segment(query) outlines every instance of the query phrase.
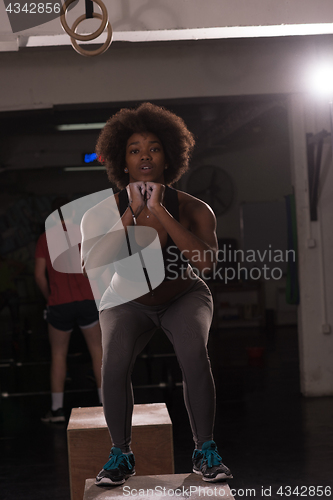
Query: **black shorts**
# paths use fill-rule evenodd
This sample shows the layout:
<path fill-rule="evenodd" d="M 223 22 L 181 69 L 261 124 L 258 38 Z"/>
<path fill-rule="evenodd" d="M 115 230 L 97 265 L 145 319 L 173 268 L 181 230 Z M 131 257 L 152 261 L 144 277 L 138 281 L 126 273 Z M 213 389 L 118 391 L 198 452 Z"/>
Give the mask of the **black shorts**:
<path fill-rule="evenodd" d="M 59 305 L 48 306 L 47 308 L 46 321 L 56 329 L 68 332 L 72 331 L 76 324 L 83 329 L 95 325 L 99 320 L 99 314 L 94 300 L 86 300 L 82 301 L 78 301 Z"/>

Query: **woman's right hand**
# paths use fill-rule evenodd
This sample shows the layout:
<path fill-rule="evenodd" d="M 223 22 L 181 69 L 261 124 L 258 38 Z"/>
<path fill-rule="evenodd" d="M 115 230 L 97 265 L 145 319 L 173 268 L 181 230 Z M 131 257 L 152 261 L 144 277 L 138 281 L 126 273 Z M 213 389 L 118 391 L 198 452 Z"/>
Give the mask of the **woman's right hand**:
<path fill-rule="evenodd" d="M 145 203 L 145 198 L 146 186 L 144 182 L 140 181 L 131 183 L 126 186 L 129 202 L 134 213 L 137 218 L 145 206 L 146 202 Z"/>

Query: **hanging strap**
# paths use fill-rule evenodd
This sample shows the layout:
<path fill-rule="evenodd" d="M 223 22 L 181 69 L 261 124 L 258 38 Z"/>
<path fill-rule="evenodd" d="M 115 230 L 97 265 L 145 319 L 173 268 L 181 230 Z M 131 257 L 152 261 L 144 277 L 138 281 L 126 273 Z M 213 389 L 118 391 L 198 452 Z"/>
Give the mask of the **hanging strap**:
<path fill-rule="evenodd" d="M 93 1 L 91 0 L 85 0 L 86 14 L 86 19 L 93 18 Z"/>

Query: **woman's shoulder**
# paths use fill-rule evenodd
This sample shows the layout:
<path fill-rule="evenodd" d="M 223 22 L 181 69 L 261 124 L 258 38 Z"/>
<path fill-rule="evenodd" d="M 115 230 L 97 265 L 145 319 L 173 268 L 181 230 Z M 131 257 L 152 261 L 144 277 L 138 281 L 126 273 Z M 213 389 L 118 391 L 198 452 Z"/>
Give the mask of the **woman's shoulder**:
<path fill-rule="evenodd" d="M 213 212 L 211 208 L 208 204 L 201 200 L 185 192 L 177 190 L 179 204 L 179 208 L 184 214 L 187 213 L 199 212 L 202 213 L 209 212 L 213 214 Z"/>

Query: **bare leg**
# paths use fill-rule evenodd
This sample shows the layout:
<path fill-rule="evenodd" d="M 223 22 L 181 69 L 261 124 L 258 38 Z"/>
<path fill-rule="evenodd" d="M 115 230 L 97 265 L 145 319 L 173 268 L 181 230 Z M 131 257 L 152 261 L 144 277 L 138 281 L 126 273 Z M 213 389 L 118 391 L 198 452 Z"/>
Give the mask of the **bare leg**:
<path fill-rule="evenodd" d="M 52 326 L 53 325 L 48 324 L 49 339 L 51 347 L 51 370 L 50 374 L 51 378 L 51 393 L 59 393 L 64 392 L 64 388 L 66 375 L 66 361 L 69 343 L 71 332 L 67 332 L 59 330 Z"/>
<path fill-rule="evenodd" d="M 97 388 L 101 388 L 101 376 L 102 354 L 102 348 L 101 333 L 100 324 L 98 323 L 93 326 L 88 328 L 80 328 L 83 334 L 89 350 L 92 359 L 94 375 L 96 380 Z"/>

